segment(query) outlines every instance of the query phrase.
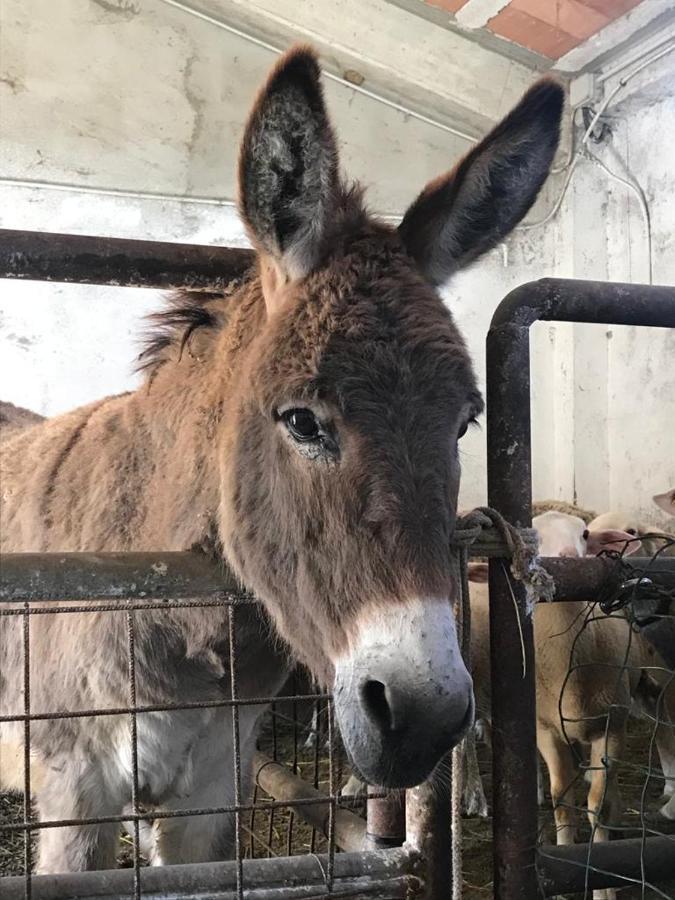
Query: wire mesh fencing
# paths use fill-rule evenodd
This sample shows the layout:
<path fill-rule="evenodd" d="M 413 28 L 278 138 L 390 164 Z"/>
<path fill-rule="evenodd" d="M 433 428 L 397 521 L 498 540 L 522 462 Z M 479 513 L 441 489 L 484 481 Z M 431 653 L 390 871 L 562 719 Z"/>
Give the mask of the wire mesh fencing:
<path fill-rule="evenodd" d="M 547 764 L 552 802 L 556 806 L 551 839 L 565 844 L 578 839 L 587 842 L 587 851 L 575 861 L 584 874 L 578 887 L 590 897 L 595 878 L 623 873 L 619 851 L 612 864 L 607 849 L 601 862 L 597 854 L 598 844 L 612 840 L 612 846 L 638 858 L 636 870 L 615 880 L 624 890 L 620 896 L 672 898 L 675 894 L 675 868 L 658 883 L 648 877 L 645 853 L 648 839 L 662 838 L 673 842 L 670 851 L 675 859 L 675 577 L 662 563 L 674 550 L 675 538 L 656 533 L 644 536 L 643 544 L 653 555 L 639 559 L 620 553 L 606 553 L 615 568 L 598 594 L 587 602 L 556 604 L 555 630 L 546 635 L 555 652 L 566 653 L 564 674 L 556 702 L 562 742 L 556 747 L 556 735 L 540 733 L 539 744 Z M 554 669 L 538 639 L 538 666 L 555 674 Z M 545 688 L 553 687 L 553 682 L 538 689 L 539 706 L 546 705 Z M 546 730 L 545 711 L 537 710 L 540 732 Z"/>
<path fill-rule="evenodd" d="M 180 869 L 192 871 L 184 893 L 208 889 L 209 878 L 217 879 L 222 897 L 279 897 L 341 895 L 404 896 L 415 876 L 412 854 L 394 849 L 388 858 L 369 858 L 364 798 L 342 797 L 346 761 L 334 726 L 331 695 L 319 692 L 305 673 L 295 670 L 277 695 L 261 696 L 252 691 L 249 673 L 263 660 L 241 659 L 237 637 L 260 612 L 251 596 L 213 588 L 223 575 L 217 568 L 200 582 L 195 571 L 181 583 L 181 566 L 191 554 L 139 554 L 84 555 L 4 556 L 0 640 L 3 663 L 15 664 L 19 689 L 12 692 L 7 678 L 0 684 L 3 784 L 13 781 L 14 792 L 0 795 L 0 882 L 8 897 L 85 896 L 93 890 L 112 896 L 138 896 L 176 887 L 176 876 L 166 870 L 165 863 L 186 862 Z M 221 640 L 217 648 L 221 676 L 207 687 L 197 682 L 188 691 L 176 689 L 176 700 L 159 699 L 148 682 L 148 645 L 157 655 L 173 624 L 206 609 Z M 78 680 L 93 682 L 102 675 L 89 667 L 89 622 L 103 618 L 106 633 L 117 635 L 123 666 L 97 656 L 109 683 L 100 705 L 85 702 L 92 692 L 68 691 L 68 666 L 61 668 L 65 691 L 44 690 L 53 673 L 45 655 L 45 642 L 59 635 L 76 635 L 75 643 L 64 643 L 57 660 L 74 653 Z M 148 782 L 148 753 L 153 754 L 150 769 L 160 770 L 185 731 L 185 715 L 196 728 L 195 745 L 210 735 L 212 747 L 205 793 L 172 784 L 162 797 Z M 56 763 L 55 747 L 68 748 L 75 754 L 99 756 L 99 768 Z M 232 863 L 210 863 L 200 855 L 213 828 L 221 828 L 231 842 L 216 846 L 211 859 L 233 857 Z M 120 774 L 107 770 L 122 755 L 131 776 L 113 799 L 108 783 Z M 160 722 L 163 741 L 148 748 L 148 722 Z M 186 840 L 192 828 L 191 858 L 183 859 L 170 841 Z M 112 856 L 95 848 L 105 830 L 114 836 Z M 44 802 L 46 777 L 62 795 L 50 805 Z M 184 647 L 186 671 L 159 673 L 168 680 L 189 676 L 189 648 Z M 189 580 L 207 595 L 183 599 L 170 593 L 187 593 Z M 100 573 L 113 567 L 117 586 L 111 586 Z M 57 873 L 51 888 L 39 877 L 43 872 Z M 117 866 L 123 881 L 110 882 L 110 870 Z M 14 561 L 26 577 L 15 580 Z M 179 766 L 175 779 L 190 779 Z M 229 800 L 223 798 L 222 783 L 229 785 Z"/>
<path fill-rule="evenodd" d="M 254 603 L 251 597 L 228 595 L 215 599 L 107 602 L 25 602 L 19 606 L 4 604 L 0 610 L 3 627 L 3 659 L 9 658 L 11 641 L 20 640 L 23 672 L 22 709 L 1 709 L 0 721 L 10 738 L 3 746 L 16 750 L 17 760 L 5 759 L 5 767 L 16 761 L 23 770 L 23 794 L 3 794 L 2 849 L 2 875 L 25 875 L 27 894 L 41 836 L 49 829 L 109 825 L 116 826 L 121 840 L 116 852 L 117 862 L 136 870 L 134 894 L 140 896 L 140 869 L 145 865 L 143 829 L 160 827 L 161 820 L 215 816 L 235 818 L 234 853 L 241 882 L 241 859 L 323 850 L 329 854 L 328 884 L 336 847 L 331 814 L 339 800 L 337 750 L 333 734 L 330 697 L 304 685 L 305 693 L 300 693 L 297 675 L 289 684 L 287 695 L 262 697 L 241 696 L 239 688 L 236 629 L 237 610 Z M 126 718 L 132 775 L 126 807 L 105 814 L 56 819 L 38 818 L 31 804 L 38 767 L 32 745 L 36 729 L 44 730 L 64 723 L 95 723 L 91 737 L 103 723 L 111 738 Z M 123 618 L 127 649 L 127 690 L 116 705 L 79 709 L 77 702 L 63 709 L 34 709 L 31 703 L 32 687 L 42 676 L 38 656 L 40 617 L 83 617 L 104 615 Z M 171 734 L 171 718 L 187 711 L 200 711 L 230 719 L 231 746 L 223 754 L 223 768 L 231 755 L 231 771 L 212 772 L 214 781 L 223 776 L 233 783 L 233 803 L 177 809 L 154 803 L 150 809 L 139 776 L 139 730 L 145 717 L 163 715 L 170 721 L 166 733 Z M 227 647 L 224 654 L 229 671 L 224 674 L 219 698 L 207 699 L 198 696 L 174 703 L 150 703 L 137 667 L 137 617 L 158 611 L 165 616 L 207 607 L 220 614 L 226 621 Z M 314 827 L 297 825 L 295 810 L 308 801 L 296 797 L 294 808 L 275 800 L 256 782 L 251 799 L 242 792 L 240 717 L 243 710 L 268 710 L 254 761 L 259 770 L 268 759 L 289 762 L 292 774 L 310 774 L 308 782 L 323 793 L 327 834 Z"/>

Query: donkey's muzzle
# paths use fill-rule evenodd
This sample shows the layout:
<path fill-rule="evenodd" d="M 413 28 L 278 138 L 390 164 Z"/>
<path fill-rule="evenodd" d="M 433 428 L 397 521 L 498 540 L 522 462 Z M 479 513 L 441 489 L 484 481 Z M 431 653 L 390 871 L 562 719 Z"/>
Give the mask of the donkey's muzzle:
<path fill-rule="evenodd" d="M 454 616 L 448 601 L 415 600 L 369 616 L 362 626 L 351 654 L 337 662 L 334 690 L 337 717 L 345 746 L 355 768 L 370 784 L 386 787 L 409 787 L 420 783 L 430 775 L 443 756 L 461 740 L 472 723 L 474 711 L 472 682 L 461 657 L 457 640 Z"/>

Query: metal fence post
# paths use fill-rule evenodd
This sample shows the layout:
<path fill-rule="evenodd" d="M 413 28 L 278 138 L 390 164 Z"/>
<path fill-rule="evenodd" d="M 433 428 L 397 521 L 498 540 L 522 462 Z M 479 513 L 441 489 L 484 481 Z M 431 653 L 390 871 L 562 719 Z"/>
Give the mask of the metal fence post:
<path fill-rule="evenodd" d="M 529 328 L 537 320 L 675 327 L 675 288 L 560 279 L 545 279 L 518 287 L 501 302 L 493 316 L 487 339 L 487 410 L 488 502 L 513 524 L 522 527 L 530 524 L 531 504 L 530 383 Z M 536 708 L 532 619 L 522 587 L 509 578 L 506 560 L 490 559 L 490 626 L 492 691 L 494 896 L 499 900 L 530 900 L 538 895 L 536 865 L 537 813 L 536 788 Z"/>
<path fill-rule="evenodd" d="M 494 897 L 531 900 L 537 896 L 535 857 L 537 818 L 534 651 L 532 612 L 528 605 L 522 584 L 511 579 L 508 559 L 490 559 L 489 566 L 491 682 L 492 705 Z M 529 328 L 509 324 L 490 331 L 487 344 L 487 395 L 488 503 L 514 525 L 524 527 L 531 525 L 531 484 L 529 374 Z"/>

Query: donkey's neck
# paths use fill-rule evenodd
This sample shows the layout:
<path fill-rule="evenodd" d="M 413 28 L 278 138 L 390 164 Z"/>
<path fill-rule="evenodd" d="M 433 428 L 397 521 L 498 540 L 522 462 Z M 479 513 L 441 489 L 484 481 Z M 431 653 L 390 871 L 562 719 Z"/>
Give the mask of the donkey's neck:
<path fill-rule="evenodd" d="M 143 431 L 151 440 L 153 461 L 150 477 L 154 496 L 148 496 L 147 516 L 135 545 L 147 545 L 148 540 L 155 549 L 159 535 L 164 549 L 181 549 L 206 540 L 217 540 L 217 511 L 220 493 L 220 476 L 224 450 L 220 437 L 222 430 L 221 424 L 231 411 L 233 384 L 239 374 L 239 359 L 257 330 L 264 307 L 259 284 L 256 280 L 244 286 L 238 294 L 222 301 L 222 323 L 219 328 L 196 331 L 181 352 L 175 346 L 154 377 L 134 394 L 133 403 L 144 423 Z"/>

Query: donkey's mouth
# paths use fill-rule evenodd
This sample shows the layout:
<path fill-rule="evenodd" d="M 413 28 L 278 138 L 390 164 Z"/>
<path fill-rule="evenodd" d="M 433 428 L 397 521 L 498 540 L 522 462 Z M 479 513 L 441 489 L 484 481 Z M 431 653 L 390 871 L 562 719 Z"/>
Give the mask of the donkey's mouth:
<path fill-rule="evenodd" d="M 403 729 L 399 732 L 390 733 L 376 732 L 357 723 L 358 733 L 355 733 L 353 721 L 342 723 L 338 711 L 338 719 L 348 760 L 354 775 L 365 783 L 377 788 L 398 789 L 415 787 L 430 777 L 449 751 L 463 739 L 474 721 L 474 695 L 470 694 L 459 728 L 450 723 L 437 722 L 432 733 L 426 728 Z"/>
<path fill-rule="evenodd" d="M 351 654 L 336 663 L 334 690 L 336 715 L 346 750 L 353 766 L 368 784 L 392 788 L 412 787 L 424 781 L 433 771 L 444 755 L 462 739 L 473 721 L 474 711 L 473 685 L 458 648 L 454 615 L 449 601 L 414 599 L 375 616 L 371 614 Z"/>

